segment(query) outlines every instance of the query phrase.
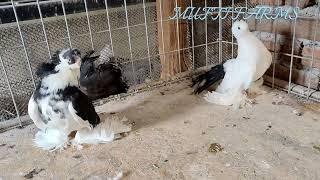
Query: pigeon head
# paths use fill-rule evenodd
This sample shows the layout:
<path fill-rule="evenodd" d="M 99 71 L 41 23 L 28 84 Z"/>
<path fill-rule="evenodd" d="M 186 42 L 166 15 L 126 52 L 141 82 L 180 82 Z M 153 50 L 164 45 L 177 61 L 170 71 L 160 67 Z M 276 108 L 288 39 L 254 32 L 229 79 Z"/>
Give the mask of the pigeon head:
<path fill-rule="evenodd" d="M 241 20 L 242 21 L 238 21 L 234 22 L 233 26 L 232 27 L 232 32 L 233 34 L 237 39 L 246 34 L 249 32 L 249 28 L 247 23 L 245 21 Z"/>
<path fill-rule="evenodd" d="M 81 59 L 81 55 L 79 50 L 77 49 L 63 49 L 65 50 L 57 51 L 53 54 L 51 59 L 50 62 L 45 62 L 40 65 L 35 72 L 38 77 L 43 78 L 51 74 L 54 74 L 62 70 L 76 70 L 80 69 Z"/>
<path fill-rule="evenodd" d="M 79 50 L 78 49 L 74 49 L 68 48 L 70 49 L 65 49 L 61 51 L 59 51 L 53 56 L 52 61 L 56 66 L 56 70 L 63 69 L 79 69 L 81 64 L 81 54 Z"/>

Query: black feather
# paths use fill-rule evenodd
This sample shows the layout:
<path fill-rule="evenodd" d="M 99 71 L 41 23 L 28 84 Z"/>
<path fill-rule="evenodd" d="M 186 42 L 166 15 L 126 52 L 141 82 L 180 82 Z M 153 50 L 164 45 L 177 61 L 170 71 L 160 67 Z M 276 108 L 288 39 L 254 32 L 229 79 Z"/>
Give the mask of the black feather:
<path fill-rule="evenodd" d="M 94 108 L 94 107 L 88 96 L 84 94 L 81 90 L 76 87 L 72 86 L 70 86 L 61 91 L 61 92 L 63 99 L 63 101 L 68 101 L 68 100 L 72 102 L 73 107 L 77 112 L 76 114 L 84 120 L 88 120 L 90 124 L 94 127 L 98 124 L 100 123 L 100 119 Z"/>
<path fill-rule="evenodd" d="M 83 58 L 81 59 L 82 63 L 86 62 L 87 61 L 94 61 L 98 59 L 100 57 L 98 56 L 91 57 L 92 53 L 93 55 L 95 51 L 92 50 L 92 51 L 87 52 Z"/>
<path fill-rule="evenodd" d="M 86 53 L 90 56 L 86 56 L 83 58 L 80 70 L 80 85 L 84 91 L 88 95 L 91 100 L 95 100 L 108 97 L 110 96 L 127 92 L 129 87 L 125 81 L 124 81 L 122 76 L 121 65 L 114 61 L 114 57 L 110 58 L 111 61 L 101 64 L 95 67 L 94 60 L 100 56 L 90 57 L 91 53 Z"/>
<path fill-rule="evenodd" d="M 52 56 L 49 63 L 45 62 L 39 65 L 36 70 L 35 74 L 41 79 L 51 74 L 54 74 L 58 72 L 55 70 L 55 66 L 59 64 L 60 63 L 60 59 L 59 57 L 60 51 L 56 51 Z"/>
<path fill-rule="evenodd" d="M 193 86 L 197 84 L 197 86 L 195 90 L 194 89 L 194 94 L 199 94 L 203 91 L 211 86 L 224 78 L 225 74 L 223 64 L 220 64 L 213 67 L 208 71 L 203 74 L 200 75 L 193 80 Z"/>
<path fill-rule="evenodd" d="M 59 55 L 61 51 L 59 50 L 58 50 L 54 52 L 50 60 L 52 61 L 50 62 L 56 65 L 60 63 L 60 60 Z"/>
<path fill-rule="evenodd" d="M 52 63 L 42 63 L 36 70 L 35 74 L 40 78 L 42 79 L 43 78 L 51 74 L 57 73 L 57 70 L 56 72 L 55 67 L 56 65 Z"/>

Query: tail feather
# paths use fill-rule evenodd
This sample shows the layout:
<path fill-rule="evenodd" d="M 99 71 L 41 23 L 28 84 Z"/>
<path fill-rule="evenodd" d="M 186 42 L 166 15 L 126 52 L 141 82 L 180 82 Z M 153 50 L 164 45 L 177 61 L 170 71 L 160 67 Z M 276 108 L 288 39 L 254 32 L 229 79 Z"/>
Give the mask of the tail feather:
<path fill-rule="evenodd" d="M 223 64 L 220 64 L 213 67 L 207 72 L 204 74 L 199 75 L 193 82 L 194 86 L 195 84 L 199 84 L 198 85 L 194 91 L 194 94 L 199 94 L 206 89 L 210 87 L 210 86 L 223 79 L 225 75 L 225 73 L 224 69 Z"/>

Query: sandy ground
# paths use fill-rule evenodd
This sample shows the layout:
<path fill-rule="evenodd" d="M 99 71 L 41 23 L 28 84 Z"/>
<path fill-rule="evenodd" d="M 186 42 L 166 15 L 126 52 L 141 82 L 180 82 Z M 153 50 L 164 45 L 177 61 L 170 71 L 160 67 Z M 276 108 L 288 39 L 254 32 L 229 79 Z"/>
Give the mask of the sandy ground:
<path fill-rule="evenodd" d="M 96 109 L 100 111 L 106 111 L 110 113 L 121 113 L 135 123 L 133 131 L 126 137 L 108 144 L 92 146 L 85 146 L 81 151 L 71 147 L 63 151 L 51 153 L 34 148 L 31 141 L 36 131 L 35 126 L 31 125 L 23 129 L 16 129 L 0 134 L 0 179 L 22 179 L 26 178 L 41 179 L 104 179 L 115 176 L 119 171 L 124 173 L 124 179 L 194 179 L 198 180 L 207 179 L 320 179 L 320 125 L 319 104 L 308 103 L 304 104 L 298 103 L 296 99 L 276 90 L 270 90 L 265 94 L 257 97 L 257 104 L 252 107 L 248 107 L 237 110 L 227 107 L 218 106 L 207 103 L 199 96 L 190 95 L 191 89 L 190 89 L 185 82 L 132 96 L 117 102 L 110 102 Z M 215 143 L 217 147 L 218 152 L 209 146 Z M 219 144 L 224 150 L 219 151 Z M 298 112 L 303 112 L 300 117 Z"/>

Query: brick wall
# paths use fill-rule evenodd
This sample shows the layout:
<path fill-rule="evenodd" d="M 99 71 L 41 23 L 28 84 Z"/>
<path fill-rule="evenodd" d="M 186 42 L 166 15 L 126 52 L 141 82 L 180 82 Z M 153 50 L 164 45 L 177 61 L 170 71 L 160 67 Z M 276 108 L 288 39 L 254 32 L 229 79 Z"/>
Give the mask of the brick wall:
<path fill-rule="evenodd" d="M 297 56 L 293 58 L 292 81 L 293 82 L 300 85 L 307 86 L 311 83 L 311 88 L 315 89 L 319 89 L 320 65 L 320 19 L 318 26 L 317 23 L 316 16 L 309 18 L 299 18 L 296 22 L 282 19 L 278 19 L 274 21 L 270 20 L 262 20 L 262 21 L 251 19 L 248 22 L 251 30 L 255 32 L 257 36 L 261 39 L 269 50 L 273 52 L 275 50 L 280 53 L 276 53 L 275 70 L 275 77 L 279 79 L 287 81 L 289 80 L 291 57 L 284 54 L 292 54 L 292 48 L 295 56 Z M 314 14 L 313 11 L 309 13 L 307 11 L 316 9 L 320 7 L 311 7 L 317 4 L 315 0 L 303 0 L 299 2 L 299 6 L 304 14 Z M 269 5 L 273 6 L 279 2 L 276 0 L 252 0 L 249 2 L 264 5 Z M 294 6 L 297 0 L 286 0 L 281 2 L 281 5 L 289 5 Z M 272 76 L 273 74 L 273 67 L 268 70 L 267 75 Z M 293 37 L 295 35 L 295 40 L 293 48 L 292 47 Z M 275 42 L 275 34 L 277 34 L 277 39 Z M 312 64 L 311 61 L 312 57 L 314 59 Z M 295 33 L 293 32 L 295 27 Z"/>

